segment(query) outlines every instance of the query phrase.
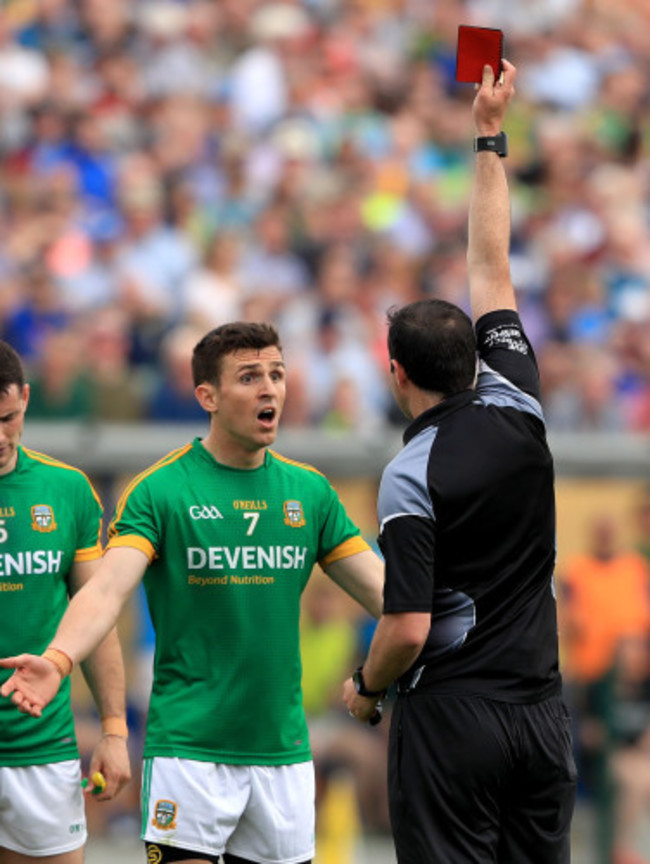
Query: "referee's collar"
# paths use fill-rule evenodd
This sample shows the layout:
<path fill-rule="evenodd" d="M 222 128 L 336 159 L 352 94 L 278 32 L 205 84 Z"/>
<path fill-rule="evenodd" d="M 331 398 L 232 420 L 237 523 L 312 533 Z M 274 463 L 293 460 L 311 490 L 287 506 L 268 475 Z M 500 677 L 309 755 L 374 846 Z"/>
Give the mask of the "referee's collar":
<path fill-rule="evenodd" d="M 452 395 L 444 399 L 436 405 L 420 414 L 408 425 L 403 434 L 403 443 L 406 444 L 424 429 L 432 425 L 436 425 L 448 416 L 458 410 L 472 403 L 476 398 L 476 391 L 473 389 L 468 389 Z"/>

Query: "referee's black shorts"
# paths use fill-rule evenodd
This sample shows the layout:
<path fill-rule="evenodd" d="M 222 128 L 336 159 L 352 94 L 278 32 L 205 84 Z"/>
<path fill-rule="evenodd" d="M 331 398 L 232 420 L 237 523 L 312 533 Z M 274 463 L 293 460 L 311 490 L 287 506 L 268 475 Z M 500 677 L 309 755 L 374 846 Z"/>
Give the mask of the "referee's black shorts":
<path fill-rule="evenodd" d="M 569 714 L 560 696 L 536 704 L 515 704 L 493 701 L 482 697 L 413 693 L 398 697 L 392 715 L 389 752 L 389 797 L 391 822 L 399 864 L 567 864 L 570 860 L 570 827 L 576 792 L 576 770 L 573 756 Z"/>

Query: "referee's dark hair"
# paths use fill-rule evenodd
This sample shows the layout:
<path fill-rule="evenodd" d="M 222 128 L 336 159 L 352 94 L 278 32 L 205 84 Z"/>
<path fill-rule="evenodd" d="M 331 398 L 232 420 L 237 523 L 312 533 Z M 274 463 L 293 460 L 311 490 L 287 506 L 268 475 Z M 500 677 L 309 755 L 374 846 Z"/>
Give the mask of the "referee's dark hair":
<path fill-rule="evenodd" d="M 0 340 L 0 393 L 7 394 L 12 384 L 17 386 L 21 392 L 25 383 L 25 375 L 22 363 L 18 354 L 13 347 L 4 341 Z"/>
<path fill-rule="evenodd" d="M 277 331 L 270 323 L 232 322 L 220 326 L 208 332 L 195 346 L 192 358 L 192 370 L 194 385 L 198 386 L 205 382 L 218 383 L 221 375 L 223 357 L 238 350 L 247 349 L 260 350 L 267 347 L 276 347 L 282 351 L 279 335 Z"/>
<path fill-rule="evenodd" d="M 403 367 L 409 379 L 418 387 L 424 390 L 441 394 L 446 397 L 472 387 L 475 379 L 476 369 L 476 338 L 471 320 L 459 307 L 441 299 L 425 299 L 400 307 L 391 307 L 388 312 L 388 349 L 390 358 L 398 361 Z"/>

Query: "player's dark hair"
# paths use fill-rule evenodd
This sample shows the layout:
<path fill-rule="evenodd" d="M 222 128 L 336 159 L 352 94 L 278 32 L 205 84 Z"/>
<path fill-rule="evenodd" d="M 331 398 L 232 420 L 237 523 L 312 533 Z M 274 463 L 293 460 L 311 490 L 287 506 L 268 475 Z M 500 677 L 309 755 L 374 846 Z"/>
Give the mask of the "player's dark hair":
<path fill-rule="evenodd" d="M 25 382 L 25 375 L 22 363 L 18 354 L 13 347 L 4 341 L 0 340 L 0 393 L 7 394 L 11 386 L 15 384 L 21 392 Z"/>
<path fill-rule="evenodd" d="M 221 374 L 223 357 L 242 349 L 252 349 L 259 350 L 269 347 L 276 347 L 282 351 L 279 335 L 275 328 L 268 323 L 234 322 L 219 326 L 208 332 L 195 346 L 192 358 L 192 373 L 195 387 L 204 382 L 218 383 Z"/>
<path fill-rule="evenodd" d="M 411 303 L 401 308 L 393 307 L 388 311 L 388 349 L 390 358 L 397 360 L 403 367 L 409 379 L 418 387 L 424 390 L 448 396 L 471 387 L 474 381 L 476 370 L 476 338 L 471 320 L 459 307 L 441 299 L 427 299 Z"/>

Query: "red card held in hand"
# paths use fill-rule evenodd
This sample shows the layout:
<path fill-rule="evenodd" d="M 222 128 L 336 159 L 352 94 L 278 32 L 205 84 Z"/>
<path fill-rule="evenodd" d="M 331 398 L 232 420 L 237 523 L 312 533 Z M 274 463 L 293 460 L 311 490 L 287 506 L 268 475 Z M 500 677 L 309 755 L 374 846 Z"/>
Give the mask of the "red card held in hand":
<path fill-rule="evenodd" d="M 458 36 L 456 66 L 456 80 L 460 82 L 468 82 L 481 83 L 484 66 L 488 64 L 492 66 L 496 78 L 501 74 L 501 61 L 503 54 L 503 33 L 500 29 L 462 25 L 458 26 Z"/>

